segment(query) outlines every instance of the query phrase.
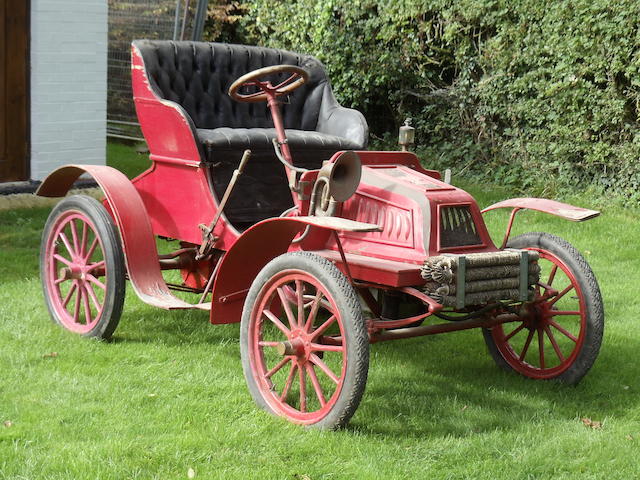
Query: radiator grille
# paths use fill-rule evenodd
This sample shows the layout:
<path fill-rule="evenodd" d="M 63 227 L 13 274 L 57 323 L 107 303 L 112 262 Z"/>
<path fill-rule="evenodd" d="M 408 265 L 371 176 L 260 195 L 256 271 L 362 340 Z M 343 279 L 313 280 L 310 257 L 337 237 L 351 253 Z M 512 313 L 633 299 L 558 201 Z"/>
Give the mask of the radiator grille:
<path fill-rule="evenodd" d="M 440 248 L 455 247 L 481 244 L 481 241 L 476 226 L 473 220 L 469 206 L 446 206 L 440 208 Z"/>

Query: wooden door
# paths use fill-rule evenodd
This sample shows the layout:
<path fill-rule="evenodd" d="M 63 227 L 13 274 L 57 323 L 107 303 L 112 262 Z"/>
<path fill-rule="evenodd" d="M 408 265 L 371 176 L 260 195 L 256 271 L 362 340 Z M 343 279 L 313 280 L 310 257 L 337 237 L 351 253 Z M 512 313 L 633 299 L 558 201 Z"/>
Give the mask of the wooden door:
<path fill-rule="evenodd" d="M 29 42 L 30 20 L 28 0 L 0 0 L 0 182 L 29 180 L 29 100 L 28 90 L 29 80 Z"/>

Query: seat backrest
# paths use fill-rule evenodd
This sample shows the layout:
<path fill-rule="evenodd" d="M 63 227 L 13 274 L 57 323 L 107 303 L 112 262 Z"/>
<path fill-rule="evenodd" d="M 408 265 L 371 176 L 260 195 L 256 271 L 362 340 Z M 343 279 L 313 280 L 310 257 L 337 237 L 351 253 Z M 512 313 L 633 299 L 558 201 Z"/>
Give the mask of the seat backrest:
<path fill-rule="evenodd" d="M 190 116 L 197 128 L 210 129 L 221 127 L 242 128 L 270 128 L 273 124 L 266 103 L 246 103 L 234 101 L 228 95 L 229 86 L 239 77 L 258 68 L 281 64 L 298 65 L 309 73 L 309 81 L 290 95 L 288 103 L 282 105 L 284 124 L 289 128 L 301 130 L 315 130 L 323 97 L 328 79 L 323 65 L 315 57 L 277 49 L 240 45 L 182 41 L 135 40 L 134 44 L 141 53 L 146 71 L 152 87 L 158 96 L 180 104 Z"/>

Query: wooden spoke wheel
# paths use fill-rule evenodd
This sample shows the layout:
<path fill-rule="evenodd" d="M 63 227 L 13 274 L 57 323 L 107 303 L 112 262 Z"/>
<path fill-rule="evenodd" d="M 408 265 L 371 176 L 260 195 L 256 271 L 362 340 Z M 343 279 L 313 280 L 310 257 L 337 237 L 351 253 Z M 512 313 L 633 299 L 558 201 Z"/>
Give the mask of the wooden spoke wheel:
<path fill-rule="evenodd" d="M 604 321 L 602 298 L 594 274 L 581 254 L 567 242 L 556 236 L 544 233 L 527 233 L 511 240 L 507 247 L 535 250 L 540 254 L 541 279 L 536 286 L 534 301 L 521 313 L 521 321 L 500 325 L 483 331 L 484 337 L 490 352 L 497 364 L 504 368 L 534 379 L 556 379 L 574 385 L 588 372 L 597 357 L 602 340 Z"/>
<path fill-rule="evenodd" d="M 320 428 L 337 428 L 346 424 L 357 408 L 365 388 L 369 361 L 369 346 L 368 337 L 357 296 L 345 276 L 331 263 L 315 254 L 300 252 L 285 254 L 276 258 L 264 267 L 251 286 L 243 311 L 240 340 L 243 368 L 250 392 L 258 405 L 273 414 L 285 417 L 292 422 Z"/>
<path fill-rule="evenodd" d="M 117 326 L 122 310 L 125 292 L 125 271 L 124 260 L 117 229 L 103 205 L 91 197 L 77 195 L 64 199 L 52 211 L 48 219 L 43 233 L 40 260 L 41 278 L 46 304 L 53 321 L 73 332 L 89 337 L 109 338 Z"/>

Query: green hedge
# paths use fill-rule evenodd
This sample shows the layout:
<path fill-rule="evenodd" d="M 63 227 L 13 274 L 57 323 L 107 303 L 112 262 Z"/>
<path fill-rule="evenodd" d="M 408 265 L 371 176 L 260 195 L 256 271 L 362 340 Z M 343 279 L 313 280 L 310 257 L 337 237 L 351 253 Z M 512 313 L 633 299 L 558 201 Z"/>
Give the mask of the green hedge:
<path fill-rule="evenodd" d="M 640 7 L 637 0 L 413 0 L 253 0 L 245 5 L 236 33 L 239 41 L 285 48 L 314 54 L 326 64 L 336 94 L 342 103 L 360 109 L 368 119 L 375 139 L 391 140 L 404 117 L 412 117 L 418 130 L 419 148 L 428 165 L 439 168 L 447 166 L 471 176 L 489 178 L 516 187 L 548 194 L 558 189 L 593 187 L 622 194 L 634 201 L 640 201 L 638 186 L 640 182 L 638 112 L 640 97 Z"/>

